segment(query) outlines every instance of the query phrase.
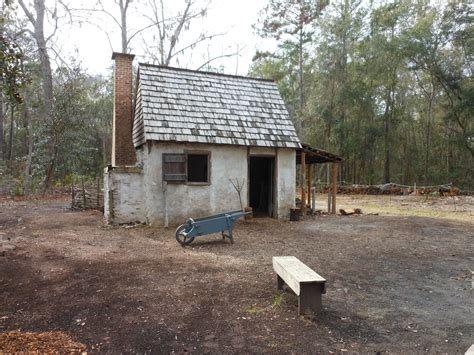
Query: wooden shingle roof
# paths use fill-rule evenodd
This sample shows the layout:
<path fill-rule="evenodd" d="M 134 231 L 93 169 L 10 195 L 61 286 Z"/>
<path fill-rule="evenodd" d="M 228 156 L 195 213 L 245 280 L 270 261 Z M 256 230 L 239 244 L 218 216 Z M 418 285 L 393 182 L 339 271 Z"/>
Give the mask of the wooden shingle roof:
<path fill-rule="evenodd" d="M 139 146 L 149 140 L 251 146 L 299 148 L 300 144 L 287 110 L 274 82 L 266 80 L 196 71 L 144 64 L 139 65 L 133 134 L 134 146 Z"/>

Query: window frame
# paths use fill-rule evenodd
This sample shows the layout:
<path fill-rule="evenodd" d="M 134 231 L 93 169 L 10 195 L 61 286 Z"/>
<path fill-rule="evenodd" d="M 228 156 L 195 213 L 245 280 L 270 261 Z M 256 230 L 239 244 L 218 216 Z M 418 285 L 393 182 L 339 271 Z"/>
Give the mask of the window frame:
<path fill-rule="evenodd" d="M 211 151 L 205 150 L 185 150 L 184 152 L 186 159 L 186 180 L 185 184 L 187 185 L 196 186 L 204 186 L 211 185 Z M 188 179 L 188 155 L 206 155 L 207 157 L 207 182 L 189 182 Z"/>
<path fill-rule="evenodd" d="M 176 153 L 162 153 L 162 181 L 166 182 L 169 184 L 181 184 L 193 186 L 206 186 L 211 185 L 211 151 L 205 150 L 185 150 L 184 152 Z M 207 156 L 207 182 L 192 182 L 188 181 L 188 155 L 203 155 Z M 185 176 L 184 180 L 166 180 L 165 177 L 166 173 L 164 168 L 165 160 L 167 155 L 180 155 L 184 156 L 184 166 Z"/>

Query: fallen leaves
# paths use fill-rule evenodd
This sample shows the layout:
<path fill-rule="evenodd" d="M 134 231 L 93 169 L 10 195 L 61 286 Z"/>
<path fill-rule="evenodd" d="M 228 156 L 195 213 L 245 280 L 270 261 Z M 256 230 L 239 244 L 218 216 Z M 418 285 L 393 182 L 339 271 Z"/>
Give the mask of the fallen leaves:
<path fill-rule="evenodd" d="M 86 354 L 86 346 L 81 343 L 73 341 L 68 335 L 62 332 L 58 331 L 38 333 L 36 332 L 30 332 L 12 331 L 10 332 L 0 333 L 0 353 L 36 352 L 41 353 L 58 353 L 81 354 Z"/>

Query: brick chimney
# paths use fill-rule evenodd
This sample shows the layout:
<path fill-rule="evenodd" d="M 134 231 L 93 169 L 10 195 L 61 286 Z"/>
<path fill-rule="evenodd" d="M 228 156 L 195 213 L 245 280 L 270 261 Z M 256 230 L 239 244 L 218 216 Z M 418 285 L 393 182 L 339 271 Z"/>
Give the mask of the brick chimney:
<path fill-rule="evenodd" d="M 122 166 L 135 165 L 136 161 L 136 154 L 132 139 L 133 120 L 132 113 L 132 66 L 134 55 L 114 52 L 111 58 L 115 61 L 114 80 L 114 101 L 113 124 L 112 151 L 112 157 L 111 162 L 112 166 Z"/>

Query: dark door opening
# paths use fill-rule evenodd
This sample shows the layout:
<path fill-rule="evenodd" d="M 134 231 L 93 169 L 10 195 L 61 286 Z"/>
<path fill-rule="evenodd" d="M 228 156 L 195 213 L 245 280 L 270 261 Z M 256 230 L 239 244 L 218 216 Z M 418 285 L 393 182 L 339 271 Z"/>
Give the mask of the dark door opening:
<path fill-rule="evenodd" d="M 274 158 L 270 157 L 250 157 L 249 168 L 249 205 L 252 207 L 254 216 L 273 216 L 273 184 Z"/>

